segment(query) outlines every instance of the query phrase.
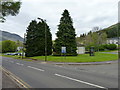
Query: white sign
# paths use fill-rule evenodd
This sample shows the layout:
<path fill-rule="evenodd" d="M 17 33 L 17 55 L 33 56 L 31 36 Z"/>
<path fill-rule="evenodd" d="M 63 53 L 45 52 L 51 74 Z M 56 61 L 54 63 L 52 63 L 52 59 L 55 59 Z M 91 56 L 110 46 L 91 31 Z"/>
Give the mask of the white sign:
<path fill-rule="evenodd" d="M 62 47 L 61 49 L 61 53 L 66 53 L 66 47 Z"/>

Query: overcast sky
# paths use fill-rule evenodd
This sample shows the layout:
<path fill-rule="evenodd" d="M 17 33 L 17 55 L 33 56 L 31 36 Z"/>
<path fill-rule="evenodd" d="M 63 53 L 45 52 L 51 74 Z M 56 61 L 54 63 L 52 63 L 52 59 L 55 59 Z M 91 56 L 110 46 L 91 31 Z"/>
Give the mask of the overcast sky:
<path fill-rule="evenodd" d="M 26 31 L 26 29 L 29 24 L 31 20 L 37 19 L 37 17 L 39 17 L 45 19 L 46 19 L 47 23 L 50 27 L 53 38 L 53 41 L 56 37 L 55 33 L 57 32 L 57 26 L 58 24 L 64 9 L 67 9 L 70 13 L 71 18 L 72 16 L 74 28 L 76 29 L 76 33 L 78 37 L 81 33 L 86 33 L 92 29 L 93 27 L 98 26 L 102 28 L 105 28 L 118 22 L 118 1 L 120 0 L 20 0 L 22 1 L 22 5 L 20 11 L 20 13 L 16 16 L 8 16 L 6 19 L 8 20 L 4 23 L 0 24 L 0 29 L 5 31 L 9 31 L 9 32 L 18 34 L 23 37 L 23 36 Z"/>

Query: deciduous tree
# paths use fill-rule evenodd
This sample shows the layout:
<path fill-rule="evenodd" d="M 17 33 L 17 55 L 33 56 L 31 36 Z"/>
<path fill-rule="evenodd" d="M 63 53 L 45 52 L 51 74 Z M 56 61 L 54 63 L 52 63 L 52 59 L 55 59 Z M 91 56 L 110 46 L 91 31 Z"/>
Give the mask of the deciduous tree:
<path fill-rule="evenodd" d="M 11 52 L 15 52 L 17 50 L 17 46 L 16 42 L 8 40 L 4 40 L 6 41 L 2 41 L 2 53 Z"/>
<path fill-rule="evenodd" d="M 5 22 L 6 19 L 4 18 L 10 15 L 12 16 L 16 16 L 19 12 L 21 4 L 21 2 L 19 1 L 13 1 L 15 0 L 8 1 L 0 0 L 0 12 L 2 12 L 0 16 L 0 22 Z"/>

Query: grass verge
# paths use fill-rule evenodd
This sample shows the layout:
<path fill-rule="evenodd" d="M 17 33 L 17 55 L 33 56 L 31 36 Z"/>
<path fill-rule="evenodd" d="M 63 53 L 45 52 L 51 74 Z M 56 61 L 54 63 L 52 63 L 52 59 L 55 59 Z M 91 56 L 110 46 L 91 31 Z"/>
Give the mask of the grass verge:
<path fill-rule="evenodd" d="M 47 61 L 60 62 L 100 62 L 105 61 L 118 60 L 118 55 L 117 54 L 113 54 L 101 53 L 97 52 L 96 51 L 95 56 L 89 56 L 89 54 L 83 54 L 76 56 L 65 56 L 67 57 L 61 56 L 47 56 Z M 24 56 L 24 59 L 21 58 L 21 56 L 15 56 L 7 55 L 3 55 L 1 56 L 16 58 L 14 59 L 19 59 L 29 61 L 33 61 L 29 59 L 38 60 L 44 61 L 45 60 L 45 56 L 38 56 L 26 58 Z"/>
<path fill-rule="evenodd" d="M 116 54 L 112 54 L 100 53 L 96 52 L 95 55 L 96 56 L 89 56 L 89 54 L 83 54 L 76 56 L 65 56 L 67 57 L 61 56 L 47 56 L 47 61 L 62 62 L 100 62 L 105 61 L 118 60 L 118 55 Z M 44 60 L 45 60 L 45 56 L 38 56 L 34 57 L 30 57 L 31 59 Z"/>
<path fill-rule="evenodd" d="M 0 56 L 9 57 L 16 59 L 24 60 L 27 61 L 33 61 L 29 59 L 28 60 L 25 56 L 23 59 L 22 58 L 21 56 L 14 55 L 16 56 L 10 55 L 2 55 L 4 54 L 0 55 Z"/>

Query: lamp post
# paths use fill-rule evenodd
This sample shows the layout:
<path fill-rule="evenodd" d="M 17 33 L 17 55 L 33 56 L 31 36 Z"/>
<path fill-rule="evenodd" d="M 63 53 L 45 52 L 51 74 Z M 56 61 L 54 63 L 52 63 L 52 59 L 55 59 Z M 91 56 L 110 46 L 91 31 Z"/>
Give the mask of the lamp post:
<path fill-rule="evenodd" d="M 46 24 L 46 20 L 44 20 L 45 24 L 45 61 L 47 61 L 47 37 Z"/>
<path fill-rule="evenodd" d="M 46 24 L 46 20 L 44 20 L 38 17 L 37 19 L 42 20 L 40 21 L 44 21 L 45 29 L 45 63 L 47 60 L 47 37 Z"/>

